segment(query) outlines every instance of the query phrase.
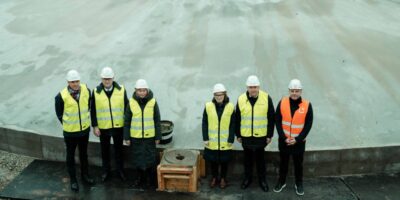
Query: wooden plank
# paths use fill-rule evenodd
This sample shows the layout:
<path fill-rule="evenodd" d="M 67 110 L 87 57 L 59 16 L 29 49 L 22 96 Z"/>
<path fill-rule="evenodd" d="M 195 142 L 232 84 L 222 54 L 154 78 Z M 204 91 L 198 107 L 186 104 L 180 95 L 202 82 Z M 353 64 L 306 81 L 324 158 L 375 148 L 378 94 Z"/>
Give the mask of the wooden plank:
<path fill-rule="evenodd" d="M 204 157 L 201 155 L 200 156 L 199 162 L 200 174 L 198 174 L 202 177 L 205 177 L 206 175 L 206 165 Z"/>
<path fill-rule="evenodd" d="M 165 179 L 190 179 L 190 176 L 178 175 L 167 175 L 169 174 L 161 176 Z"/>

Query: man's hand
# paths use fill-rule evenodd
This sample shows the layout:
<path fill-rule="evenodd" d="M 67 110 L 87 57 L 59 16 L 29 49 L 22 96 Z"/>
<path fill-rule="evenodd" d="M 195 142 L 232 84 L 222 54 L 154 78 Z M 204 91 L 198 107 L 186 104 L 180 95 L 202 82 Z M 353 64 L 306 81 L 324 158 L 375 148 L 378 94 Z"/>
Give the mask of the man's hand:
<path fill-rule="evenodd" d="M 97 126 L 95 127 L 94 128 L 94 132 L 95 136 L 99 137 L 101 134 L 100 130 Z"/>
<path fill-rule="evenodd" d="M 130 140 L 124 140 L 124 144 L 127 146 L 130 146 L 131 142 Z"/>
<path fill-rule="evenodd" d="M 272 140 L 271 138 L 267 138 L 266 141 L 267 144 L 270 144 Z"/>
<path fill-rule="evenodd" d="M 237 141 L 240 143 L 242 143 L 242 138 L 241 137 L 237 137 Z"/>
<path fill-rule="evenodd" d="M 155 140 L 155 144 L 159 144 L 160 142 L 160 140 Z"/>
<path fill-rule="evenodd" d="M 290 146 L 291 146 L 296 144 L 296 140 L 293 138 L 289 138 L 291 139 L 286 139 L 286 141 L 285 141 L 289 147 Z"/>
<path fill-rule="evenodd" d="M 204 141 L 204 145 L 207 146 L 209 145 L 209 141 Z"/>

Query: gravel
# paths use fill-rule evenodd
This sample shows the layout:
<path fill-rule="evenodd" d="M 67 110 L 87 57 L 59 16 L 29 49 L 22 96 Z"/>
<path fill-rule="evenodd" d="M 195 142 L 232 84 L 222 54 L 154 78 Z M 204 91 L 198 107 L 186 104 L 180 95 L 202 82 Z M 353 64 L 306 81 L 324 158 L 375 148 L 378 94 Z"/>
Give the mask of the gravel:
<path fill-rule="evenodd" d="M 0 150 L 0 191 L 9 183 L 26 167 L 34 160 L 34 158 L 26 156 L 24 156 Z"/>

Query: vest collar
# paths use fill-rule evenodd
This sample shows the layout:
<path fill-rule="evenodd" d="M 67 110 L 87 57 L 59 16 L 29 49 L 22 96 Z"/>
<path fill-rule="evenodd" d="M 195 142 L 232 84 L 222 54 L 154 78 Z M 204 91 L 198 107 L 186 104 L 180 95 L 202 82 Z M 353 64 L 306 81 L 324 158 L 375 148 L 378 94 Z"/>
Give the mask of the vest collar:
<path fill-rule="evenodd" d="M 96 87 L 96 91 L 99 95 L 101 92 L 104 88 L 103 84 L 101 83 Z M 113 81 L 113 86 L 115 90 L 115 88 L 119 90 L 121 89 L 121 87 L 117 82 Z"/>

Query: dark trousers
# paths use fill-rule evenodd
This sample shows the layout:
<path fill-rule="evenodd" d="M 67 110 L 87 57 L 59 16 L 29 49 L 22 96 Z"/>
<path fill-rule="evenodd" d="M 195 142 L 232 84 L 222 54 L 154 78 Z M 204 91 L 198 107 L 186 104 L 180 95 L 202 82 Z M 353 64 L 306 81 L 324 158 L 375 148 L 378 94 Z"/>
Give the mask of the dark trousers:
<path fill-rule="evenodd" d="M 76 180 L 75 159 L 75 151 L 77 146 L 79 149 L 79 157 L 80 161 L 81 173 L 83 175 L 88 174 L 88 165 L 87 150 L 89 134 L 84 135 L 86 136 L 78 137 L 64 137 L 64 142 L 65 140 L 67 154 L 66 157 L 66 162 L 69 175 L 71 179 L 72 180 Z"/>
<path fill-rule="evenodd" d="M 142 169 L 136 169 L 136 181 L 139 182 L 140 185 L 145 186 L 154 186 L 154 188 L 157 184 L 157 172 L 155 167 L 150 167 L 144 170 Z"/>
<path fill-rule="evenodd" d="M 211 170 L 213 178 L 219 179 L 218 178 L 219 176 L 219 174 L 221 179 L 226 179 L 227 172 L 228 168 L 228 162 L 219 163 L 215 162 L 210 162 L 211 164 Z M 219 169 L 220 167 L 220 171 Z"/>
<path fill-rule="evenodd" d="M 115 129 L 111 129 L 105 130 L 101 129 L 100 141 L 101 145 L 102 163 L 102 165 L 104 172 L 108 172 L 111 170 L 111 166 L 110 149 L 111 144 L 110 143 L 112 137 L 114 145 L 114 153 L 117 170 L 123 170 L 123 128 L 113 128 Z"/>
<path fill-rule="evenodd" d="M 297 185 L 297 183 L 302 183 L 303 179 L 303 163 L 304 151 L 300 152 L 292 153 L 285 151 L 280 151 L 280 166 L 279 177 L 279 181 L 283 183 L 286 181 L 286 177 L 288 172 L 289 159 L 291 155 L 292 156 L 294 165 L 295 181 Z"/>
<path fill-rule="evenodd" d="M 252 180 L 253 170 L 253 164 L 255 160 L 256 164 L 256 165 L 258 177 L 259 181 L 265 181 L 266 171 L 266 167 L 264 155 L 264 148 L 260 147 L 262 148 L 244 148 L 244 158 L 245 178 L 248 179 Z"/>

